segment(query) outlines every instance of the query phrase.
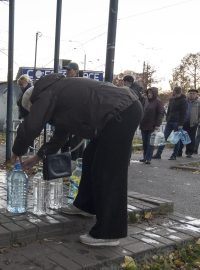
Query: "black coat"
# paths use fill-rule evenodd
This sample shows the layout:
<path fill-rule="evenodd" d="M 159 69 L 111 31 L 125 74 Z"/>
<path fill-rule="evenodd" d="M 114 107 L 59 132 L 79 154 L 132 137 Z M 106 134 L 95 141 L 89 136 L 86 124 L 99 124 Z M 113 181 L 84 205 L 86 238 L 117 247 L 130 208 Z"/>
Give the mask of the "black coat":
<path fill-rule="evenodd" d="M 52 74 L 41 78 L 38 82 L 36 82 L 31 98 L 32 106 L 29 114 L 25 119 L 23 123 L 19 126 L 13 148 L 13 152 L 17 155 L 20 156 L 25 154 L 28 147 L 35 138 L 39 136 L 46 123 L 49 123 L 55 126 L 55 132 L 49 144 L 39 150 L 38 155 L 42 157 L 44 153 L 56 153 L 64 143 L 69 132 L 70 133 L 87 139 L 91 139 L 97 136 L 105 126 L 109 120 L 115 117 L 120 119 L 119 113 L 123 111 L 131 105 L 137 99 L 130 93 L 129 89 L 119 88 L 110 83 L 101 82 L 89 79 L 81 78 L 67 78 L 58 74 Z"/>
<path fill-rule="evenodd" d="M 187 107 L 187 103 L 185 95 L 182 94 L 180 97 L 174 97 L 170 98 L 167 112 L 166 119 L 167 122 L 173 122 L 178 124 L 178 126 L 183 126 L 184 123 L 186 118 Z"/>

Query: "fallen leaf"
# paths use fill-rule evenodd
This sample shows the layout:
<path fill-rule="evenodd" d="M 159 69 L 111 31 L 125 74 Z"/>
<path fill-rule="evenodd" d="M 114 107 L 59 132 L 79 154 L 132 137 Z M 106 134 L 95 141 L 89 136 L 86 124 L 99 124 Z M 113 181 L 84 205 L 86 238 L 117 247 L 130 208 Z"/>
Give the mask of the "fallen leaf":
<path fill-rule="evenodd" d="M 200 237 L 196 242 L 197 245 L 200 245 Z"/>
<path fill-rule="evenodd" d="M 153 216 L 152 212 L 145 212 L 144 215 L 144 219 L 145 219 L 149 220 L 153 218 Z"/>
<path fill-rule="evenodd" d="M 121 267 L 126 270 L 137 270 L 137 267 L 135 262 L 133 258 L 129 256 L 125 256 L 124 261 L 125 262 L 121 264 Z"/>

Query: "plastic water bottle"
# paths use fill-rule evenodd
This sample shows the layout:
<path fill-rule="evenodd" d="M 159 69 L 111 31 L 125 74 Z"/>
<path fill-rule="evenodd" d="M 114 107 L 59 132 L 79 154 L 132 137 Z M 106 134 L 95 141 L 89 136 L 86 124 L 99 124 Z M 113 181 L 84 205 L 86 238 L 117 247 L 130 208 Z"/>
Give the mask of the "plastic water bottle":
<path fill-rule="evenodd" d="M 23 171 L 20 163 L 16 163 L 14 168 L 13 171 L 8 174 L 7 181 L 7 210 L 12 213 L 25 213 L 27 209 L 27 196 L 28 178 L 24 171 Z"/>
<path fill-rule="evenodd" d="M 151 132 L 150 141 L 150 145 L 155 146 L 155 142 L 156 134 L 154 131 L 152 134 Z"/>
<path fill-rule="evenodd" d="M 165 143 L 165 138 L 163 132 L 157 132 L 155 142 L 156 140 L 156 145 L 159 146 L 165 145 L 166 141 Z"/>
<path fill-rule="evenodd" d="M 50 180 L 48 183 L 48 204 L 49 208 L 54 209 L 58 209 L 62 207 L 63 201 L 63 180 L 62 178 L 58 178 L 60 179 Z"/>
<path fill-rule="evenodd" d="M 41 171 L 37 171 L 39 172 L 34 176 L 33 181 L 33 213 L 37 215 L 44 215 L 46 212 L 46 182 L 47 181 L 43 180 L 43 174 Z"/>
<path fill-rule="evenodd" d="M 71 177 L 70 178 L 70 182 L 68 194 L 67 199 L 68 197 L 67 202 L 68 204 L 72 204 L 76 197 L 78 192 L 78 188 L 79 186 L 82 173 L 82 158 L 78 158 L 76 161 L 76 165 L 75 169 L 72 173 Z"/>

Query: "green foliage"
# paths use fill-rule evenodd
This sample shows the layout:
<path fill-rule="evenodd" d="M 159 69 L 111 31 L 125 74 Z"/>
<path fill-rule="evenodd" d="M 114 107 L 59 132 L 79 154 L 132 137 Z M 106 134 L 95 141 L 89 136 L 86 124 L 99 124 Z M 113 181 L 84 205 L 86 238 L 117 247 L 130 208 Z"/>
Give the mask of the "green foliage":
<path fill-rule="evenodd" d="M 134 265 L 136 267 L 133 269 L 142 270 L 196 270 L 200 269 L 200 238 L 196 243 L 186 245 L 186 246 L 182 247 L 178 247 L 172 252 L 166 255 L 155 255 L 150 258 L 149 259 L 142 262 Z M 129 256 L 129 258 L 129 263 L 131 260 Z M 123 264 L 123 266 L 126 266 L 126 264 Z M 129 269 L 124 267 L 123 270 L 124 269 Z"/>
<path fill-rule="evenodd" d="M 154 77 L 154 75 L 156 71 L 151 65 L 147 63 L 147 65 L 144 61 L 143 72 L 143 84 L 144 90 L 147 90 L 147 88 L 151 87 L 153 83 L 157 83 L 157 81 Z"/>
<path fill-rule="evenodd" d="M 0 144 L 5 144 L 6 140 L 6 134 L 4 133 L 0 133 Z"/>
<path fill-rule="evenodd" d="M 171 82 L 170 81 L 171 88 L 172 88 L 177 85 L 182 87 L 185 93 L 186 92 L 191 88 L 195 88 L 196 89 L 200 88 L 200 52 L 199 52 L 195 54 L 189 54 L 184 57 L 181 61 L 181 64 L 177 67 L 175 68 L 172 76 L 173 78 Z"/>

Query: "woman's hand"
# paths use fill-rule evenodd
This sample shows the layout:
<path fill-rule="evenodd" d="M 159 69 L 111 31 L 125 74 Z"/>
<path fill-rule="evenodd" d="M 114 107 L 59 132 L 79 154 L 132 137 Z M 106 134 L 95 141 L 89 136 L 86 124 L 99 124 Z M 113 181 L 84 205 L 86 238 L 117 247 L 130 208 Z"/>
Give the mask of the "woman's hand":
<path fill-rule="evenodd" d="M 17 155 L 13 153 L 11 159 L 11 164 L 15 164 L 17 161 L 18 159 L 21 164 L 22 162 L 22 157 L 21 156 L 17 156 Z"/>
<path fill-rule="evenodd" d="M 35 155 L 33 156 L 29 158 L 28 158 L 22 162 L 22 166 L 24 170 L 32 168 L 32 167 L 38 163 L 41 159 L 39 156 Z"/>

